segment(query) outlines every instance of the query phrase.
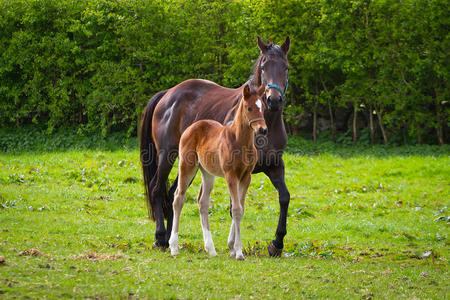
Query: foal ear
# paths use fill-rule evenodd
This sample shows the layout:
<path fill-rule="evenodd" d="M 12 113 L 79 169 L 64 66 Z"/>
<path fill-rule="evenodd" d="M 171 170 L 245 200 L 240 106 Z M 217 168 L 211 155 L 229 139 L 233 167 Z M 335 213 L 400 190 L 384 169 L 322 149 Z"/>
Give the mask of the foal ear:
<path fill-rule="evenodd" d="M 250 88 L 249 84 L 246 84 L 244 87 L 243 92 L 244 100 L 248 100 L 246 99 L 250 98 L 251 94 L 252 90 L 251 92 L 251 86 Z"/>
<path fill-rule="evenodd" d="M 262 55 L 263 54 L 268 50 L 268 46 L 263 42 L 259 36 L 257 38 L 258 42 L 258 46 L 261 51 Z"/>
<path fill-rule="evenodd" d="M 265 91 L 265 86 L 264 84 L 260 86 L 258 90 L 258 94 L 261 98 L 262 97 Z"/>
<path fill-rule="evenodd" d="M 284 42 L 281 47 L 282 51 L 286 54 L 289 52 L 290 44 L 290 39 L 288 35 L 286 39 Z"/>

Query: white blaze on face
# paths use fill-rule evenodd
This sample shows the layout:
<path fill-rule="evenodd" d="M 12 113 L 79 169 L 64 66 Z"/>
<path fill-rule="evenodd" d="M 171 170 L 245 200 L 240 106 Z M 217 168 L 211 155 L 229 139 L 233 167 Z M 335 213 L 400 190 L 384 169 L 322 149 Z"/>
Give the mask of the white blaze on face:
<path fill-rule="evenodd" d="M 260 99 L 258 99 L 255 103 L 257 107 L 258 107 L 260 112 L 262 112 L 262 103 Z"/>

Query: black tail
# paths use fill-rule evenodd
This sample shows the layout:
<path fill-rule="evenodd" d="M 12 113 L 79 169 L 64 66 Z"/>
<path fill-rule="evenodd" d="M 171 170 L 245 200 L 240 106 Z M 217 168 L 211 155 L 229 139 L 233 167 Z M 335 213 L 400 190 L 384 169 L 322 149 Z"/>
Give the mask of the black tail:
<path fill-rule="evenodd" d="M 147 204 L 148 212 L 149 217 L 153 220 L 155 220 L 154 210 L 153 207 L 154 203 L 150 197 L 151 195 L 150 184 L 157 171 L 157 160 L 158 160 L 156 148 L 152 136 L 152 119 L 155 108 L 160 99 L 166 94 L 167 90 L 159 92 L 152 97 L 148 103 L 142 115 L 140 126 L 140 156 L 143 173 L 145 190 L 145 196 Z M 166 209 L 164 209 L 164 213 L 166 216 Z"/>

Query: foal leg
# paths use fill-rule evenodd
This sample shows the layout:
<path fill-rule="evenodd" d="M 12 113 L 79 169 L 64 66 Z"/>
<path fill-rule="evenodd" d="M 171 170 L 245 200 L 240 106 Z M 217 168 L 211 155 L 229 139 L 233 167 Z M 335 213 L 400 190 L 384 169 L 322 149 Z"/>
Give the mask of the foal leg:
<path fill-rule="evenodd" d="M 241 217 L 242 218 L 245 211 L 245 199 L 247 191 L 251 181 L 251 174 L 248 174 L 248 176 L 245 176 L 238 185 L 238 190 L 239 202 L 241 209 L 242 212 Z M 241 244 L 242 245 L 240 234 L 240 223 L 237 223 L 236 232 L 235 231 L 236 238 Z M 245 259 L 243 253 L 241 258 L 237 255 L 236 256 L 237 259 Z"/>
<path fill-rule="evenodd" d="M 232 222 L 230 230 L 230 234 L 228 240 L 228 245 L 230 249 L 230 257 L 234 257 L 239 260 L 244 260 L 245 258 L 242 252 L 242 248 L 243 248 L 240 236 L 240 223 L 242 218 L 243 212 L 243 208 L 239 200 L 238 182 L 236 178 L 226 178 L 227 180 L 228 189 L 232 199 Z M 234 244 L 231 244 L 233 240 Z"/>
<path fill-rule="evenodd" d="M 173 207 L 174 197 L 176 189 L 178 185 L 178 174 L 177 176 L 169 190 L 168 195 L 168 201 L 170 208 L 174 208 Z M 173 209 L 169 210 L 169 214 L 167 220 L 167 231 L 166 238 L 167 242 L 169 240 L 172 229 L 173 221 Z"/>
<path fill-rule="evenodd" d="M 175 192 L 173 206 L 174 215 L 171 235 L 169 241 L 169 245 L 171 252 L 172 255 L 178 255 L 179 246 L 178 243 L 178 236 L 179 224 L 180 216 L 183 205 L 185 201 L 185 193 L 182 193 L 180 188 L 177 188 Z"/>
<path fill-rule="evenodd" d="M 188 188 L 191 181 L 194 177 L 196 173 L 198 168 L 195 164 L 193 165 L 185 163 L 180 159 L 180 172 L 178 181 L 178 185 L 174 195 L 173 209 L 174 213 L 173 223 L 172 228 L 171 235 L 169 241 L 169 245 L 172 255 L 178 255 L 179 246 L 178 243 L 178 236 L 179 226 L 181 211 L 185 201 L 187 188 Z"/>
<path fill-rule="evenodd" d="M 230 251 L 230 256 L 231 258 L 235 258 L 236 257 L 236 253 L 234 249 L 235 239 L 235 227 L 232 219 L 232 223 L 230 227 L 230 231 L 229 233 L 228 240 L 227 244 Z M 231 211 L 230 212 L 231 214 Z"/>
<path fill-rule="evenodd" d="M 198 200 L 198 204 L 200 212 L 200 216 L 203 233 L 204 241 L 204 245 L 205 249 L 210 256 L 217 256 L 212 238 L 210 227 L 208 212 L 209 208 L 210 194 L 213 188 L 214 184 L 215 177 L 206 171 L 201 168 L 202 176 L 202 183 L 200 191 Z"/>

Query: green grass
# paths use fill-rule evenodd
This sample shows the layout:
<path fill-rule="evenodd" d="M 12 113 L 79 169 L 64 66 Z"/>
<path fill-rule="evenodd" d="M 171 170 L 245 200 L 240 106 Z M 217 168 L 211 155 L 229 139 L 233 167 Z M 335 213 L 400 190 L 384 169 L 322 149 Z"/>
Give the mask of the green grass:
<path fill-rule="evenodd" d="M 151 250 L 155 225 L 147 219 L 137 150 L 74 150 L 69 148 L 62 152 L 10 152 L 0 154 L 0 254 L 6 261 L 0 264 L 0 297 L 30 297 L 35 298 L 88 297 L 209 298 L 400 298 L 448 298 L 449 286 L 449 235 L 450 163 L 448 147 L 347 147 L 330 144 L 315 144 L 299 139 L 291 139 L 285 159 L 287 184 L 291 194 L 287 233 L 283 258 L 269 258 L 265 248 L 274 235 L 278 218 L 278 195 L 268 179 L 260 174 L 253 176 L 246 203 L 246 209 L 241 228 L 247 259 L 242 262 L 229 259 L 226 243 L 230 223 L 228 194 L 223 179 L 216 179 L 210 216 L 213 237 L 219 256 L 211 260 L 204 251 L 198 209 L 195 201 L 201 180 L 198 175 L 189 191 L 180 224 L 180 242 L 182 246 L 179 257 L 171 258 L 170 253 Z"/>

